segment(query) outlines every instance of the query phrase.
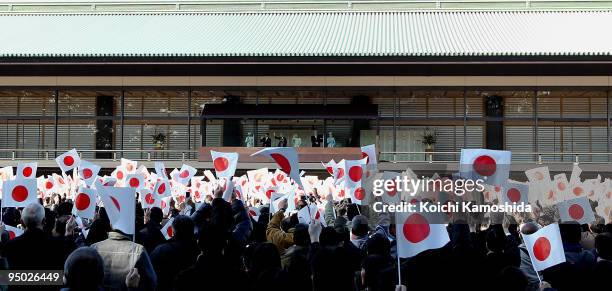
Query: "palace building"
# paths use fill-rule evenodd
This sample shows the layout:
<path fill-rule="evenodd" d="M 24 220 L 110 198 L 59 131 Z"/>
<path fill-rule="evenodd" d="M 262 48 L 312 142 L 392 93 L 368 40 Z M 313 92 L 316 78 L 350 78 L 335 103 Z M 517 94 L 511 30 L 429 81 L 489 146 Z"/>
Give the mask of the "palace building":
<path fill-rule="evenodd" d="M 341 152 L 364 145 L 376 144 L 382 169 L 405 169 L 407 165 L 445 169 L 457 163 L 461 148 L 511 149 L 516 171 L 544 162 L 564 169 L 576 161 L 593 171 L 611 171 L 611 123 L 612 39 L 607 32 L 612 25 L 612 1 L 478 0 L 468 2 L 421 0 L 292 1 L 288 0 L 198 1 L 165 0 L 151 1 L 43 1 L 25 2 L 0 0 L 0 160 L 13 165 L 22 160 L 38 160 L 43 168 L 54 166 L 53 157 L 75 147 L 85 159 L 105 163 L 122 157 L 140 160 L 166 160 L 170 168 L 188 160 L 194 165 L 211 166 L 202 153 L 208 148 L 245 147 L 252 136 L 255 148 L 263 145 L 260 139 L 267 133 L 274 147 L 283 136 L 289 146 L 298 145 L 305 150 L 319 144 L 321 153 Z M 315 156 L 303 168 L 322 169 Z M 258 163 L 243 163 L 242 168 L 256 167 Z"/>

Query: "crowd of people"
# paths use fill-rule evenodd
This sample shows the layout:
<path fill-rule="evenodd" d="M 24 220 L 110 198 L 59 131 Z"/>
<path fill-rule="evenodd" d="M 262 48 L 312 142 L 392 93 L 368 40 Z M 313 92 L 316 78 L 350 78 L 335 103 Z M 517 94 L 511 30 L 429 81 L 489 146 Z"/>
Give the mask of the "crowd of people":
<path fill-rule="evenodd" d="M 250 216 L 242 201 L 233 197 L 230 202 L 222 199 L 223 191 L 216 187 L 211 200 L 184 213 L 190 198 L 183 204 L 172 204 L 168 218 L 156 207 L 144 210 L 137 206 L 135 237 L 112 228 L 104 207 L 98 207 L 94 220 L 86 222 L 86 231 L 80 230 L 71 212 L 73 202 L 55 194 L 41 204 L 33 203 L 22 209 L 3 208 L 0 243 L 2 268 L 13 270 L 64 270 L 64 290 L 369 290 L 610 290 L 607 275 L 612 275 L 612 225 L 602 221 L 589 225 L 567 223 L 559 224 L 567 261 L 536 274 L 521 235 L 535 233 L 541 226 L 534 221 L 516 221 L 510 216 L 503 217 L 502 222 L 485 225 L 470 225 L 464 221 L 456 220 L 446 226 L 451 240 L 443 248 L 428 250 L 408 259 L 397 259 L 394 219 L 391 214 L 373 213 L 368 207 L 350 203 L 349 199 L 334 202 L 332 197 L 305 197 L 298 202 L 297 208 L 307 207 L 310 199 L 328 199 L 324 214 L 325 226 L 315 219 L 308 225 L 300 223 L 295 213 L 286 216 L 287 201 L 281 201 L 274 213 L 269 213 L 269 207 L 263 206 L 258 220 Z M 161 231 L 162 226 L 172 217 L 173 237 L 167 241 Z M 23 235 L 10 239 L 4 225 L 24 228 Z M 9 290 L 32 289 L 31 286 L 8 286 Z"/>

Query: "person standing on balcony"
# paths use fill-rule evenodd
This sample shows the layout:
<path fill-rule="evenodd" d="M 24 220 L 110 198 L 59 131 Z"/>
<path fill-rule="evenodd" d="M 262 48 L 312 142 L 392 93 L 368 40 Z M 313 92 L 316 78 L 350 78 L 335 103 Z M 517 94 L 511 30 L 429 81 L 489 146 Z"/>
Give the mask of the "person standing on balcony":
<path fill-rule="evenodd" d="M 262 142 L 262 146 L 265 147 L 271 147 L 271 139 L 268 133 L 265 133 L 264 137 L 263 137 L 259 140 Z"/>
<path fill-rule="evenodd" d="M 278 142 L 277 146 L 280 147 L 286 147 L 287 145 L 287 140 L 283 133 L 280 133 L 280 136 L 276 136 L 275 132 L 274 134 L 274 138 L 278 140 Z"/>

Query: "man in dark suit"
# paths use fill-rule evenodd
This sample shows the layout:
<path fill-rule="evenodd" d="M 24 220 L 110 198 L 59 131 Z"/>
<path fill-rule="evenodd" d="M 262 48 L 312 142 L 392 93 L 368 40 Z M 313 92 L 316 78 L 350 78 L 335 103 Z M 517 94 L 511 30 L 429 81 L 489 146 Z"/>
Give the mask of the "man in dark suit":
<path fill-rule="evenodd" d="M 272 142 L 270 137 L 268 133 L 265 133 L 264 137 L 263 137 L 259 140 L 262 142 L 262 146 L 265 147 L 271 147 L 271 142 Z"/>

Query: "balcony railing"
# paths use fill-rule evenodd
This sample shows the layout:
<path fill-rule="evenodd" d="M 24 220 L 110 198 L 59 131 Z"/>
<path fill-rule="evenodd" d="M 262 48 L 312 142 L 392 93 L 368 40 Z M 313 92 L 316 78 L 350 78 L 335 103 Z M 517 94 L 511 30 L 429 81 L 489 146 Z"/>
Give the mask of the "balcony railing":
<path fill-rule="evenodd" d="M 118 161 L 121 157 L 141 161 L 162 161 L 166 160 L 177 161 L 197 161 L 199 156 L 199 151 L 193 150 L 101 150 L 77 149 L 82 158 L 92 160 L 97 160 Z M 612 163 L 612 153 L 574 152 L 512 152 L 512 163 L 527 163 L 542 164 L 559 163 L 563 164 L 572 163 L 589 163 L 608 164 Z M 458 163 L 460 158 L 460 151 L 452 151 L 414 152 L 394 152 L 384 151 L 379 153 L 379 162 L 403 163 Z M 70 149 L 0 149 L 0 160 L 53 160 L 57 156 L 69 150 Z M 107 157 L 102 158 L 96 157 L 96 153 L 105 154 Z"/>
<path fill-rule="evenodd" d="M 133 160 L 146 161 L 176 160 L 185 161 L 196 161 L 198 158 L 198 151 L 192 150 L 105 150 L 77 149 L 81 158 L 87 159 L 116 161 L 122 158 L 128 158 Z M 0 149 L 0 160 L 51 160 L 71 149 L 54 150 L 56 149 Z M 101 158 L 95 154 L 103 154 L 109 157 Z"/>

